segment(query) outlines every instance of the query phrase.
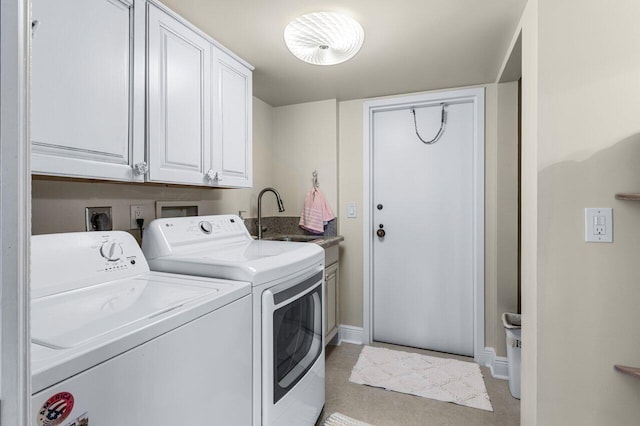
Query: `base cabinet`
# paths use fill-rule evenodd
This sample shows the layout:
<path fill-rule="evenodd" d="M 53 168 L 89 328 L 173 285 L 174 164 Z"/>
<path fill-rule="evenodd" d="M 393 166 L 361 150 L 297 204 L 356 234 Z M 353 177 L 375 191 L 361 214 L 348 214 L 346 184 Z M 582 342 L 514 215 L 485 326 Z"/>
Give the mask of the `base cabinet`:
<path fill-rule="evenodd" d="M 336 245 L 325 249 L 325 288 L 324 292 L 325 320 L 324 324 L 325 334 L 325 345 L 329 343 L 338 333 L 339 319 L 339 264 L 338 260 L 339 256 L 339 246 Z"/>

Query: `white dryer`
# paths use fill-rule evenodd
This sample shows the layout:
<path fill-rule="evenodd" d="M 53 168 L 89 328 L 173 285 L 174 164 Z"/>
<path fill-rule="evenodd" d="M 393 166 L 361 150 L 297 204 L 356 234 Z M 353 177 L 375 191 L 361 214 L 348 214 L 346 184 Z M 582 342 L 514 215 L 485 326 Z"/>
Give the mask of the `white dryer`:
<path fill-rule="evenodd" d="M 250 424 L 252 407 L 251 312 L 250 283 L 151 272 L 139 246 L 130 234 L 118 231 L 43 235 L 32 237 L 31 311 L 33 415 L 38 425 L 89 425 L 93 426 L 138 425 L 220 424 L 237 425 Z"/>
<path fill-rule="evenodd" d="M 148 226 L 143 243 L 143 250 L 152 270 L 245 281 L 251 282 L 253 289 L 253 315 L 254 399 L 253 426 L 293 425 L 297 426 L 314 425 L 323 409 L 325 398 L 325 381 L 323 314 L 324 250 L 315 244 L 257 240 L 252 239 L 240 217 L 232 215 L 209 216 L 157 219 Z"/>

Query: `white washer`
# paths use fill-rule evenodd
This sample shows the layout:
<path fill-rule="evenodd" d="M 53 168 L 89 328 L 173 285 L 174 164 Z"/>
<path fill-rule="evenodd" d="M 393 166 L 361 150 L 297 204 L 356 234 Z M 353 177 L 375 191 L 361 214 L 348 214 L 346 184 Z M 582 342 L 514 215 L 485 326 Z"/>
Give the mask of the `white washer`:
<path fill-rule="evenodd" d="M 95 426 L 134 425 L 222 424 L 235 425 L 250 424 L 252 404 L 251 349 L 251 296 L 249 283 L 151 272 L 139 246 L 130 234 L 116 231 L 32 236 L 31 314 L 33 410 L 37 425 L 88 425 Z"/>
<path fill-rule="evenodd" d="M 325 381 L 323 315 L 324 251 L 316 244 L 253 240 L 240 217 L 232 215 L 209 216 L 157 219 L 148 226 L 143 243 L 143 250 L 152 270 L 247 281 L 253 285 L 253 352 L 254 398 L 253 425 L 293 425 L 297 426 L 314 425 L 323 409 L 325 398 Z"/>

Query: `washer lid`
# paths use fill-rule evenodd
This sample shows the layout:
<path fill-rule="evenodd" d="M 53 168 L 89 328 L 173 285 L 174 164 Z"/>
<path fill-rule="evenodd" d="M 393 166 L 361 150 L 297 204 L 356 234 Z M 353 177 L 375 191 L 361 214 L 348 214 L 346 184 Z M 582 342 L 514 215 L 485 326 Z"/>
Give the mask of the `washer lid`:
<path fill-rule="evenodd" d="M 32 354 L 31 358 L 32 392 L 37 392 L 89 368 L 114 357 L 218 309 L 247 297 L 251 292 L 250 283 L 244 282 L 186 276 L 157 272 L 150 272 L 128 279 L 114 281 L 32 300 Z"/>
<path fill-rule="evenodd" d="M 205 287 L 183 282 L 179 283 L 169 278 L 143 274 L 139 277 L 111 282 L 34 299 L 31 306 L 32 322 L 31 336 L 34 343 L 55 349 L 72 348 L 111 333 L 180 308 L 192 301 L 215 298 L 220 289 L 215 287 Z"/>

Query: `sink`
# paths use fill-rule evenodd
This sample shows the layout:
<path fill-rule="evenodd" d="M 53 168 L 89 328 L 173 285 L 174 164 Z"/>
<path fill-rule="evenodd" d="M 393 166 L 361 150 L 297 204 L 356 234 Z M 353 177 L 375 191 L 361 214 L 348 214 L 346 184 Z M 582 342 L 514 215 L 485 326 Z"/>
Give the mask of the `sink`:
<path fill-rule="evenodd" d="M 280 236 L 264 238 L 277 241 L 300 242 L 312 242 L 316 240 L 322 239 L 322 236 L 306 235 L 280 235 Z"/>

